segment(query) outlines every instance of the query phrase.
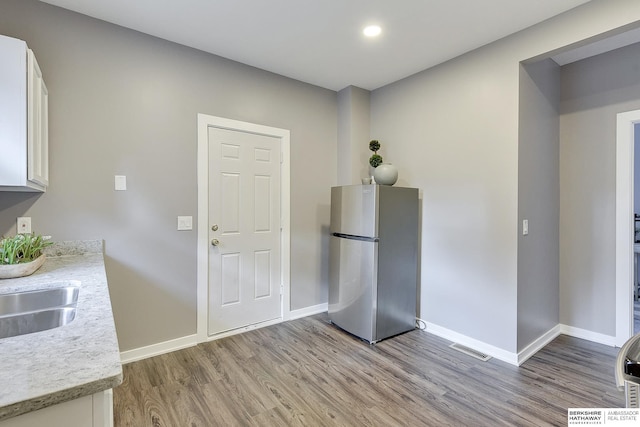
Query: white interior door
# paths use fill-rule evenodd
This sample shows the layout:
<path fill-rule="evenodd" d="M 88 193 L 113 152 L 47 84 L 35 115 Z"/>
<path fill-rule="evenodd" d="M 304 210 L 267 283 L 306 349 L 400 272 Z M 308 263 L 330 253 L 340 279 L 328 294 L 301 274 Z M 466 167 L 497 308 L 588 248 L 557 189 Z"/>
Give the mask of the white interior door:
<path fill-rule="evenodd" d="M 208 332 L 209 336 L 281 318 L 283 314 L 281 292 L 281 141 L 278 137 L 231 129 L 208 127 L 209 194 L 208 213 L 208 231 L 210 243 L 208 254 Z"/>

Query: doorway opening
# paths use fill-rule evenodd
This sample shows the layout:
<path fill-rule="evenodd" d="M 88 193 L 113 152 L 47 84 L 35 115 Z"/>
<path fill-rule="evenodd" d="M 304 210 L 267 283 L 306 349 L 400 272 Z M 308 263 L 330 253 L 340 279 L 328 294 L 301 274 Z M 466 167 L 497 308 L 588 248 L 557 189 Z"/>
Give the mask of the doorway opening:
<path fill-rule="evenodd" d="M 626 340 L 632 336 L 634 331 L 634 305 L 635 261 L 634 245 L 635 239 L 634 208 L 634 153 L 635 127 L 640 121 L 640 110 L 635 110 L 617 114 L 616 141 L 616 341 L 616 346 L 622 346 Z"/>
<path fill-rule="evenodd" d="M 640 123 L 634 123 L 634 130 L 633 144 L 634 150 L 633 183 L 633 214 L 634 220 L 633 224 L 634 242 L 633 246 L 634 268 L 634 277 L 632 286 L 633 310 L 633 334 L 640 333 L 640 295 L 639 276 L 638 272 L 640 253 L 640 186 L 638 182 L 640 179 Z"/>

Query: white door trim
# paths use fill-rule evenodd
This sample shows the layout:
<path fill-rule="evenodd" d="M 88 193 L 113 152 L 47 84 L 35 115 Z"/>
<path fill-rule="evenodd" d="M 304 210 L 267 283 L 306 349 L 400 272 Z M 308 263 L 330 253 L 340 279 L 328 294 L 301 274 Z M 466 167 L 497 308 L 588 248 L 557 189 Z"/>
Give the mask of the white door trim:
<path fill-rule="evenodd" d="M 632 286 L 634 274 L 633 250 L 634 240 L 633 208 L 634 176 L 634 125 L 640 122 L 640 109 L 617 114 L 616 145 L 616 279 L 616 346 L 622 346 L 627 339 L 633 335 L 633 309 Z"/>
<path fill-rule="evenodd" d="M 281 238 L 281 272 L 282 300 L 282 319 L 288 319 L 290 315 L 290 131 L 282 129 L 229 119 L 202 114 L 198 114 L 198 141 L 197 164 L 198 202 L 197 238 L 197 332 L 198 342 L 205 342 L 209 340 L 207 329 L 208 321 L 208 254 L 209 250 L 208 231 L 208 205 L 209 201 L 208 174 L 209 169 L 208 128 L 215 127 L 223 129 L 236 130 L 280 138 L 281 144 L 281 225 L 282 229 Z"/>

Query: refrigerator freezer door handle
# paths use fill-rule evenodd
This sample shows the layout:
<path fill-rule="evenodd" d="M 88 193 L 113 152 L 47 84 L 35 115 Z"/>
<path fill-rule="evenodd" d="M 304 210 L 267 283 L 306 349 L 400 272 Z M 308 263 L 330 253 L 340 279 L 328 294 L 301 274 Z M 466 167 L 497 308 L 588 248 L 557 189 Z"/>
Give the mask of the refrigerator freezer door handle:
<path fill-rule="evenodd" d="M 366 241 L 375 242 L 379 242 L 379 238 L 375 237 L 371 237 L 359 236 L 352 235 L 340 233 L 334 233 L 336 232 L 332 233 L 332 236 L 340 238 L 342 238 L 354 240 Z"/>

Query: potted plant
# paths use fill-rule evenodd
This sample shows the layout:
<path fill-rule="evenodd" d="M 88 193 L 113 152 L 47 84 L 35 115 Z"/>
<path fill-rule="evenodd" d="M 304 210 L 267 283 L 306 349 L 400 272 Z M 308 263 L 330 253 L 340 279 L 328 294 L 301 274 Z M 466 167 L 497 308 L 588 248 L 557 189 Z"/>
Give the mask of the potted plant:
<path fill-rule="evenodd" d="M 381 145 L 378 140 L 371 140 L 369 143 L 369 149 L 375 153 L 369 158 L 369 163 L 373 168 L 373 178 L 375 179 L 375 183 L 385 185 L 392 185 L 396 183 L 398 176 L 398 172 L 396 167 L 389 163 L 384 163 L 382 157 L 377 153 Z"/>
<path fill-rule="evenodd" d="M 383 158 L 379 155 L 377 153 L 380 148 L 380 144 L 378 140 L 371 140 L 369 144 L 369 149 L 375 153 L 369 158 L 369 164 L 374 168 L 378 167 L 379 165 L 383 163 Z"/>
<path fill-rule="evenodd" d="M 45 259 L 43 249 L 52 244 L 49 240 L 51 236 L 43 236 L 30 233 L 28 234 L 18 234 L 12 237 L 2 238 L 0 241 L 0 279 L 20 277 L 26 276 L 31 274 L 41 267 Z"/>

